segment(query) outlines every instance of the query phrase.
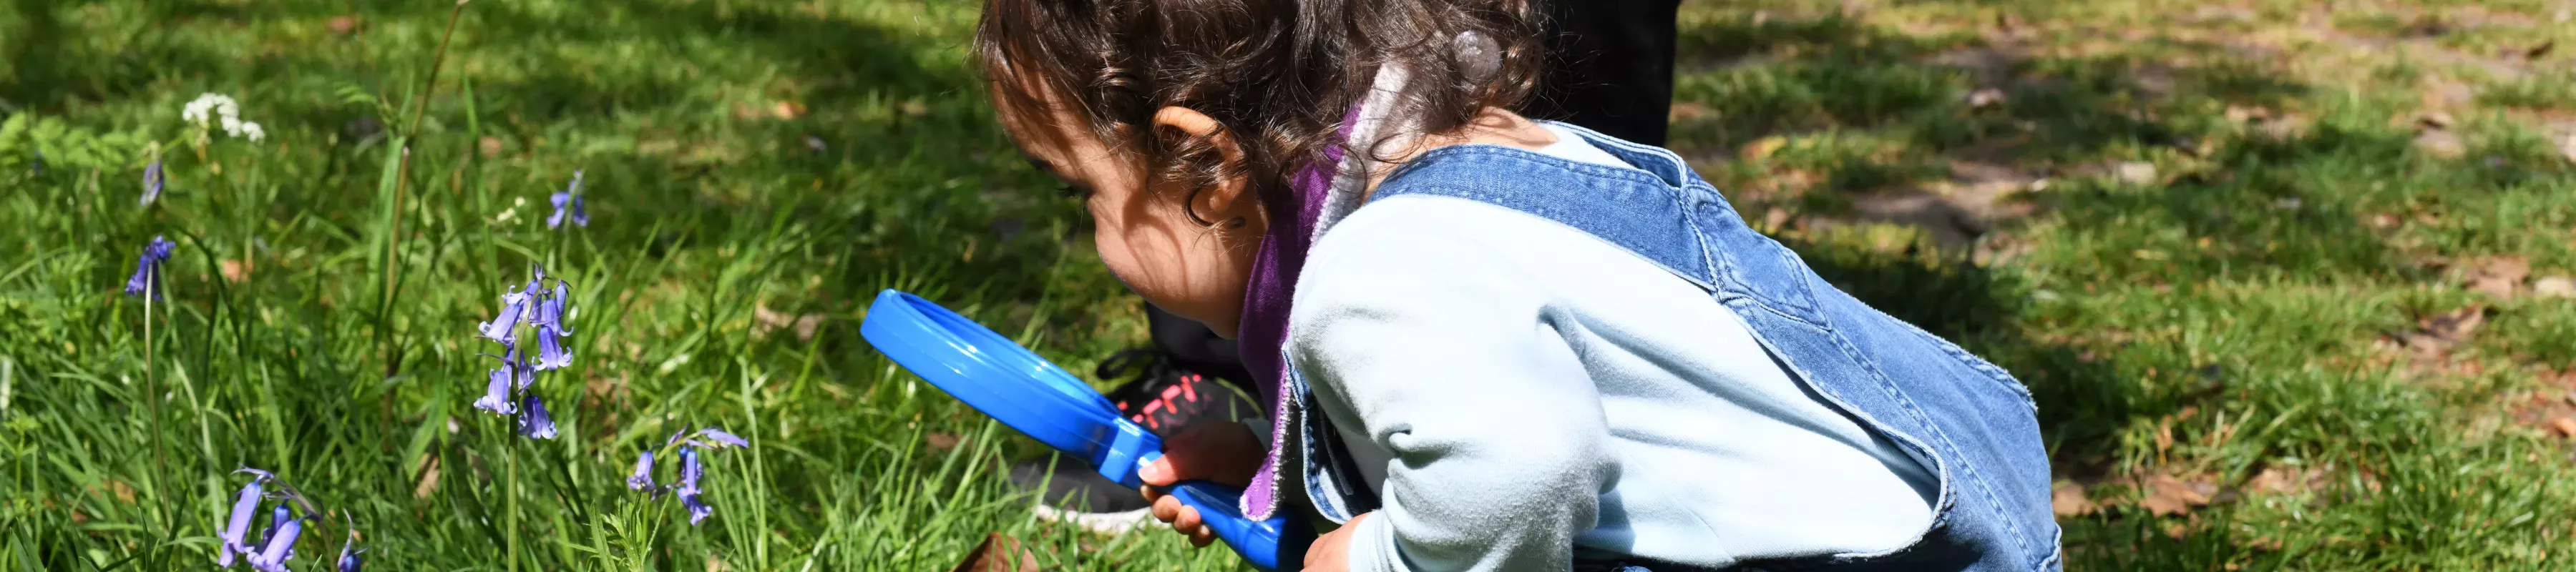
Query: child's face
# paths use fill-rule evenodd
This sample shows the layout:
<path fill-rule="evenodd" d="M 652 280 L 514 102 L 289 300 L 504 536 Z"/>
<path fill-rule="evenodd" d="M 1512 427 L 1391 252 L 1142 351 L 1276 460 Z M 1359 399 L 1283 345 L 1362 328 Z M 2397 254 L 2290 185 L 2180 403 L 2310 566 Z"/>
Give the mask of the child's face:
<path fill-rule="evenodd" d="M 1242 301 L 1255 254 L 1267 225 L 1250 188 L 1241 180 L 1227 181 L 1193 195 L 1182 183 L 1149 176 L 1140 154 L 1113 150 L 1083 127 L 1083 118 L 1068 110 L 1056 109 L 1046 117 L 1015 117 L 1007 110 L 1002 113 L 1004 126 L 1034 165 L 1061 180 L 1079 195 L 1095 221 L 1095 244 L 1107 268 L 1128 287 L 1162 309 L 1203 323 L 1230 339 L 1237 332 Z M 1215 133 L 1216 124 L 1204 115 L 1173 106 L 1158 113 L 1155 121 L 1197 134 Z M 1201 219 L 1215 223 L 1213 227 L 1196 223 L 1183 208 L 1185 198 Z M 1231 151 L 1232 147 L 1220 141 L 1219 148 Z"/>

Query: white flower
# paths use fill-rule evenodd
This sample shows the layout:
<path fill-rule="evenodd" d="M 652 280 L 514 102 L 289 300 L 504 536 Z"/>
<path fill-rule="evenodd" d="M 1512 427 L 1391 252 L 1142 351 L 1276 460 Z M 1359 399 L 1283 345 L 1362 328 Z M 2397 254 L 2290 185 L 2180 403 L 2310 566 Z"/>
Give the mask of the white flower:
<path fill-rule="evenodd" d="M 242 137 L 256 142 L 264 137 L 264 131 L 257 123 L 242 121 L 238 116 L 239 107 L 236 101 L 225 95 L 205 92 L 183 107 L 182 119 L 202 129 L 221 128 L 227 137 Z"/>

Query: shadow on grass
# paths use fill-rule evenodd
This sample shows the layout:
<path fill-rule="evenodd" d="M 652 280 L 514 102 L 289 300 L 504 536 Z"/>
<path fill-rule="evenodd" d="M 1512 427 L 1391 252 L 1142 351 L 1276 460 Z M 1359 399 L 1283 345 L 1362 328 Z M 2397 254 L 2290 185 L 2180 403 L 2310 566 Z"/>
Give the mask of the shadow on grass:
<path fill-rule="evenodd" d="M 2043 55 L 2020 39 L 1997 31 L 1902 34 L 1834 14 L 1804 19 L 1747 14 L 1692 23 L 1681 29 L 1678 101 L 1687 101 L 1674 126 L 1676 150 L 1701 159 L 1721 186 L 1758 187 L 1792 176 L 1810 177 L 1814 184 L 1769 196 L 1729 188 L 1749 217 L 1760 219 L 1768 208 L 1789 208 L 1801 215 L 1848 216 L 1816 205 L 1847 205 L 1894 193 L 1942 197 L 1932 203 L 1982 218 L 1957 230 L 1987 253 L 2013 250 L 2021 223 L 2043 219 L 2088 240 L 2046 245 L 2093 259 L 2093 263 L 2049 268 L 2051 287 L 2122 287 L 2144 275 L 2174 287 L 2289 273 L 2320 277 L 2372 275 L 2407 266 L 2338 194 L 2311 192 L 2330 181 L 2315 171 L 2364 165 L 2396 172 L 2410 150 L 2405 136 L 2321 128 L 2288 138 L 2245 137 L 2216 112 L 2228 106 L 2276 106 L 2310 91 L 2230 46 L 2153 40 L 2100 56 Z M 2122 433 L 2139 420 L 2168 415 L 2210 394 L 2200 388 L 2148 384 L 2100 355 L 2117 349 L 2107 340 L 2042 338 L 2023 324 L 2044 318 L 2033 298 L 2051 295 L 2011 264 L 1969 263 L 1963 252 L 1897 251 L 1800 232 L 1782 236 L 1822 275 L 1877 308 L 1967 346 L 2017 374 L 2034 392 L 2046 438 L 2061 476 L 2097 478 L 2115 462 Z M 1994 172 L 2007 188 L 1992 203 L 1964 204 L 1958 194 L 1927 187 L 1973 188 L 1977 169 Z M 2159 159 L 2174 166 L 2137 180 L 2120 180 L 2113 165 Z M 1797 141 L 1749 152 L 1776 137 Z M 2032 181 L 2050 181 L 2046 192 L 2024 190 Z"/>

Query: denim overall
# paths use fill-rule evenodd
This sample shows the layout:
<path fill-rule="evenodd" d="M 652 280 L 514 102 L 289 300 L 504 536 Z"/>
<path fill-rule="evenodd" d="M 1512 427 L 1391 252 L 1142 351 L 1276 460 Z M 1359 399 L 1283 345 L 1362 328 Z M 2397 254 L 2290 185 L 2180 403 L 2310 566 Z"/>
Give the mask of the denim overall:
<path fill-rule="evenodd" d="M 2051 512 L 2049 467 L 2028 391 L 2006 372 L 1946 341 L 1870 307 L 1820 279 L 1791 250 L 1749 228 L 1721 195 L 1670 152 L 1567 126 L 1637 170 L 1586 164 L 1507 147 L 1471 145 L 1435 149 L 1405 165 L 1378 187 L 1370 201 L 1404 195 L 1433 195 L 1469 199 L 1520 211 L 1582 230 L 1644 258 L 1699 287 L 1745 320 L 1756 339 L 1831 407 L 1886 437 L 1938 478 L 1938 493 L 1931 529 L 1911 546 L 1889 551 L 1740 563 L 1740 570 L 1906 570 L 2051 571 L 2060 569 L 2059 529 Z M 1298 369 L 1290 363 L 1281 427 L 1293 432 L 1282 464 L 1302 470 L 1303 492 L 1316 516 L 1337 523 L 1379 507 L 1323 414 Z M 1642 561 L 1577 546 L 1577 570 L 1675 572 L 1692 568 Z"/>

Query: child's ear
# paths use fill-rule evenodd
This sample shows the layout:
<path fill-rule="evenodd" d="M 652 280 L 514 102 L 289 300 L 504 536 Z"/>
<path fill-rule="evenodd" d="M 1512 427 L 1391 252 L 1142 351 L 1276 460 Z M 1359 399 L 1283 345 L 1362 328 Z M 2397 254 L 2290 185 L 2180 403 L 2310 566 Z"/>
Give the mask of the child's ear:
<path fill-rule="evenodd" d="M 1228 178 L 1191 195 L 1193 212 L 1219 227 L 1245 229 L 1259 232 L 1267 224 L 1257 197 L 1251 196 L 1249 184 L 1240 178 Z M 1236 164 L 1243 160 L 1243 152 L 1238 141 L 1214 118 L 1198 111 L 1178 106 L 1167 106 L 1159 109 L 1153 118 L 1154 128 L 1159 129 L 1166 127 L 1176 129 L 1193 138 L 1206 140 L 1226 163 Z"/>

